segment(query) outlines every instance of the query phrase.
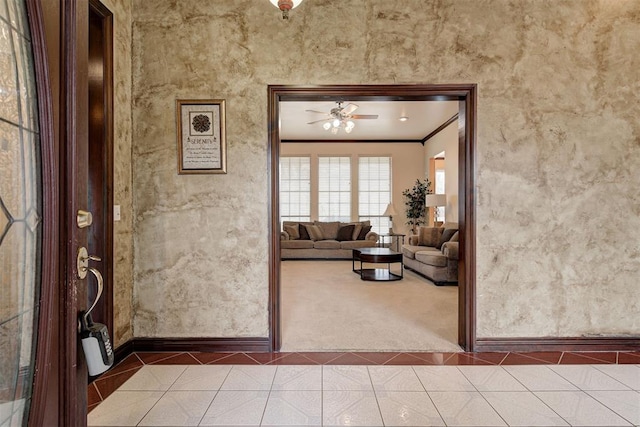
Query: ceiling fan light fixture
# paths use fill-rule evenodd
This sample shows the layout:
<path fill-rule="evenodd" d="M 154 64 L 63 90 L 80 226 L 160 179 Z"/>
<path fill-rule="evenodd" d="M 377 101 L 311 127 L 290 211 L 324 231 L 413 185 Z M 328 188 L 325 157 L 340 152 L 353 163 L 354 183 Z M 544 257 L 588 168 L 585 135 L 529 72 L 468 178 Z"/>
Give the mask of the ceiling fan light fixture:
<path fill-rule="evenodd" d="M 329 122 L 325 122 L 323 125 L 323 127 L 325 130 L 329 130 L 332 126 L 333 125 Z"/>
<path fill-rule="evenodd" d="M 331 133 L 335 135 L 336 134 L 337 134 L 339 129 L 338 127 L 335 127 L 331 128 Z"/>
<path fill-rule="evenodd" d="M 346 123 L 346 124 L 345 128 L 347 129 L 351 129 L 351 130 L 355 127 L 355 123 L 351 120 L 348 120 Z"/>
<path fill-rule="evenodd" d="M 341 123 L 341 120 L 340 120 L 336 118 L 337 119 L 334 119 L 332 123 L 334 128 L 336 128 L 340 127 Z"/>
<path fill-rule="evenodd" d="M 282 12 L 283 19 L 289 19 L 289 11 L 297 7 L 303 0 L 269 0 L 273 5 L 279 8 Z"/>

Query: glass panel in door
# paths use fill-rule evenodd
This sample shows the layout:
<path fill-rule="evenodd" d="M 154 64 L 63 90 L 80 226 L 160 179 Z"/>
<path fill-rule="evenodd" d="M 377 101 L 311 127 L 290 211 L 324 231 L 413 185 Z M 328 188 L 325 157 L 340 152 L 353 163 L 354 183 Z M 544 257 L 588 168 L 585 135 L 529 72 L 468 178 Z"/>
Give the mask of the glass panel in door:
<path fill-rule="evenodd" d="M 33 58 L 25 4 L 24 0 L 0 0 L 0 426 L 23 425 L 29 409 L 33 379 L 37 319 L 41 272 L 42 206 L 40 164 L 40 139 L 39 135 Z"/>

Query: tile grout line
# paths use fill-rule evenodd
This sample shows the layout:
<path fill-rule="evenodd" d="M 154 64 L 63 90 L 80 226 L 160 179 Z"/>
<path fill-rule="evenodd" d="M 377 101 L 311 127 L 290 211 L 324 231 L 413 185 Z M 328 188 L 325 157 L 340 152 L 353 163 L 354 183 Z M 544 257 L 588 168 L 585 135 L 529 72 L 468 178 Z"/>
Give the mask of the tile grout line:
<path fill-rule="evenodd" d="M 369 369 L 369 366 L 365 366 L 366 368 L 369 379 L 372 389 L 374 398 L 376 402 L 376 405 L 378 409 L 381 421 L 382 421 L 382 426 L 386 425 L 382 412 L 378 398 L 377 392 L 372 380 L 371 373 Z"/>
<path fill-rule="evenodd" d="M 621 414 L 603 402 L 599 399 L 592 395 L 589 391 L 609 391 L 607 390 L 584 390 L 584 393 L 602 405 L 606 408 L 611 411 L 622 419 L 630 423 L 631 427 L 637 425 L 632 421 Z M 634 390 L 630 390 L 628 391 L 632 391 Z"/>
<path fill-rule="evenodd" d="M 228 371 L 224 378 L 215 392 L 213 398 L 205 410 L 197 425 L 200 426 L 204 419 L 207 413 L 210 409 L 214 402 L 218 396 L 221 390 L 222 386 L 229 376 L 233 368 L 233 364 L 230 369 Z M 202 366 L 209 366 L 211 365 L 207 365 L 203 364 Z"/>
<path fill-rule="evenodd" d="M 548 405 L 538 396 L 523 383 L 510 372 L 506 369 L 503 367 L 502 369 L 515 380 L 524 387 L 526 391 L 532 395 L 537 399 L 544 405 L 547 407 L 561 419 L 569 425 L 571 425 L 570 423 L 559 414 L 552 408 Z M 546 367 L 548 366 L 542 365 L 538 365 L 541 367 Z M 496 409 L 494 408 L 495 411 L 500 415 Z M 510 392 L 508 393 L 512 393 L 514 392 Z M 486 398 L 485 396 L 485 400 L 487 400 Z M 507 425 L 509 425 L 508 422 Z"/>
<path fill-rule="evenodd" d="M 98 394 L 99 398 L 100 396 L 100 401 L 96 403 L 100 403 L 105 399 L 102 396 L 102 394 L 98 388 L 95 384 L 95 382 L 90 383 L 92 384 L 90 385 L 94 387 L 94 388 Z"/>
<path fill-rule="evenodd" d="M 320 420 L 320 425 L 324 427 L 324 374 L 324 366 L 321 365 L 321 380 L 320 384 L 321 398 L 320 407 L 321 405 Z"/>
<path fill-rule="evenodd" d="M 263 424 L 266 413 L 267 406 L 268 406 L 272 391 L 273 391 L 273 387 L 275 380 L 279 367 L 280 366 L 276 366 L 276 369 L 273 376 L 267 397 L 266 401 L 265 402 L 265 407 L 264 407 L 259 425 L 262 426 Z"/>
<path fill-rule="evenodd" d="M 447 424 L 440 410 L 433 400 L 433 399 L 423 382 L 422 380 L 415 370 L 415 366 L 411 366 L 412 370 L 416 376 L 427 396 L 430 401 L 438 414 L 444 425 L 446 426 Z"/>
<path fill-rule="evenodd" d="M 171 388 L 186 371 L 187 367 L 187 365 L 185 365 L 185 367 L 182 371 L 163 393 L 162 395 L 142 417 L 136 424 L 136 426 L 139 426 L 140 424 L 144 419 L 158 404 L 167 394 Z M 134 391 L 146 391 L 144 390 L 131 390 Z"/>

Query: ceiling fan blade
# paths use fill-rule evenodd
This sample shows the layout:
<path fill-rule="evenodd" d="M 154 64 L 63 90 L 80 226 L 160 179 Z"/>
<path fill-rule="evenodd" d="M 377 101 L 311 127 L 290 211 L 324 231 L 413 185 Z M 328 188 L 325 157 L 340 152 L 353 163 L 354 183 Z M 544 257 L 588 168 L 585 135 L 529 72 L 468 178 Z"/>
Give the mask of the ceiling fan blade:
<path fill-rule="evenodd" d="M 351 115 L 350 118 L 353 119 L 377 119 L 378 117 L 378 115 Z"/>
<path fill-rule="evenodd" d="M 325 115 L 329 113 L 325 112 L 323 112 L 315 110 L 305 110 L 305 112 L 309 112 L 316 113 L 325 114 Z"/>
<path fill-rule="evenodd" d="M 322 119 L 306 123 L 309 124 L 313 124 L 326 121 L 331 120 L 330 118 L 325 118 L 327 119 Z"/>
<path fill-rule="evenodd" d="M 355 104 L 350 103 L 343 108 L 341 112 L 345 115 L 348 115 L 355 111 L 359 106 Z"/>

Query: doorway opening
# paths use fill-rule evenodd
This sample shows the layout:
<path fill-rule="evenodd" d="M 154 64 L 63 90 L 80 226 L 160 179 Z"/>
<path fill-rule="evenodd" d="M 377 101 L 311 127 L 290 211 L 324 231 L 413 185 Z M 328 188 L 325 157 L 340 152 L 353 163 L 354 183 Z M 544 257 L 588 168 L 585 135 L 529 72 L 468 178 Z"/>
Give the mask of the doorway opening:
<path fill-rule="evenodd" d="M 475 344 L 475 217 L 474 213 L 476 85 L 401 85 L 359 86 L 320 86 L 308 87 L 286 86 L 269 86 L 269 154 L 270 196 L 269 251 L 270 263 L 269 286 L 270 343 L 272 351 L 278 351 L 282 346 L 281 283 L 280 246 L 280 191 L 279 187 L 280 145 L 281 102 L 296 101 L 316 101 L 333 102 L 342 100 L 355 101 L 456 101 L 458 106 L 458 204 L 458 219 L 460 234 L 460 247 L 458 277 L 458 344 L 467 351 L 473 351 Z"/>

